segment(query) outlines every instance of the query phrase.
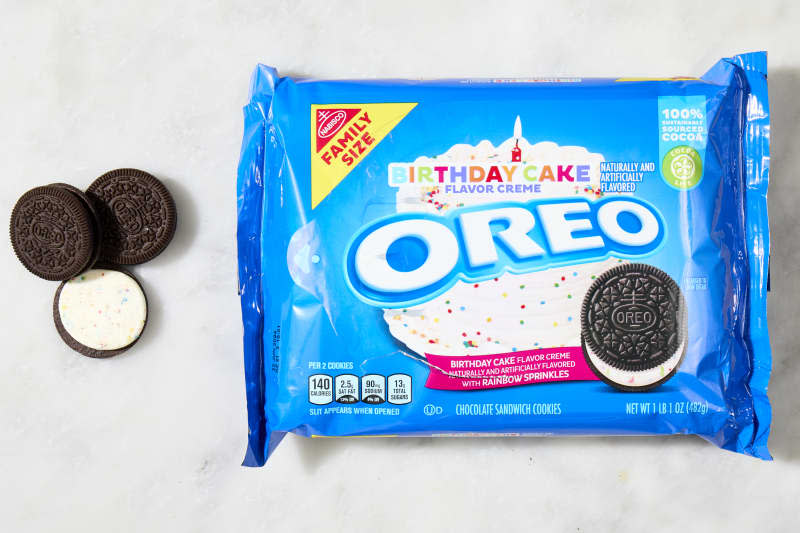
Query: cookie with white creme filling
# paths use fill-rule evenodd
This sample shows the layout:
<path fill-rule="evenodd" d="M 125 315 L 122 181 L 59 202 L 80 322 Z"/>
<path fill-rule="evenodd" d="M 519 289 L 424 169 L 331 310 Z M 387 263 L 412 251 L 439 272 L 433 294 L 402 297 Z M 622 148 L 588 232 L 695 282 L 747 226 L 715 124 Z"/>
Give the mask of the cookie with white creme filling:
<path fill-rule="evenodd" d="M 55 325 L 64 342 L 78 352 L 89 357 L 106 358 L 126 351 L 139 339 L 146 325 L 148 313 L 146 296 L 140 284 L 129 272 L 117 269 L 97 268 L 62 283 L 59 287 L 54 298 L 53 311 Z"/>

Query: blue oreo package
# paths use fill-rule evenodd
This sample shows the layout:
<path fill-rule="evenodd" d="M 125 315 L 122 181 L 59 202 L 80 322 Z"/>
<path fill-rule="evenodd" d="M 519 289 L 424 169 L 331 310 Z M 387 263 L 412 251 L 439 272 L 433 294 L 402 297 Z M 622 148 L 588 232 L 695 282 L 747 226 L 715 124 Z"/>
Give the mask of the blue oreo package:
<path fill-rule="evenodd" d="M 766 313 L 769 248 L 767 197 L 769 158 L 769 114 L 765 51 L 723 58 L 702 77 L 581 79 L 567 78 L 408 80 L 317 80 L 280 77 L 274 68 L 258 65 L 252 78 L 237 185 L 239 281 L 243 322 L 249 434 L 245 465 L 263 465 L 287 432 L 309 437 L 395 436 L 696 434 L 724 449 L 766 459 L 771 414 L 767 391 L 771 362 Z"/>

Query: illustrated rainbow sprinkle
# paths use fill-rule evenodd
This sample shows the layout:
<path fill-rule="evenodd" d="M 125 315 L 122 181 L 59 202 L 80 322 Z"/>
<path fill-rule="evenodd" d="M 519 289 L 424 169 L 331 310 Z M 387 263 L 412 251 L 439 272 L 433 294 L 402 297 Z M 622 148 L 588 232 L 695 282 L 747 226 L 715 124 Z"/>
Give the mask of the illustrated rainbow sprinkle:
<path fill-rule="evenodd" d="M 423 200 L 427 198 L 426 202 L 433 205 L 438 211 L 449 208 L 449 204 L 445 202 L 440 202 L 434 198 L 438 194 L 442 191 L 438 187 L 434 187 L 434 188 L 424 193 Z"/>

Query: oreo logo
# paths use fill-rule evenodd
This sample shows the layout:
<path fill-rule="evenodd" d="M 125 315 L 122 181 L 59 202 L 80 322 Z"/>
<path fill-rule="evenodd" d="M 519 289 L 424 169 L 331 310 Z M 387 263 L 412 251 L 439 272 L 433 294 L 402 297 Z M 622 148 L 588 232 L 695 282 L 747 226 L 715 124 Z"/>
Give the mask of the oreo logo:
<path fill-rule="evenodd" d="M 49 247 L 53 248 L 57 248 L 63 245 L 65 241 L 65 235 L 54 223 L 49 220 L 43 219 L 35 220 L 31 227 L 31 233 L 36 240 Z"/>
<path fill-rule="evenodd" d="M 445 291 L 457 281 L 476 282 L 495 277 L 506 271 L 522 273 L 545 269 L 555 264 L 581 263 L 591 259 L 601 259 L 615 252 L 625 256 L 646 255 L 658 248 L 663 239 L 665 225 L 660 213 L 650 205 L 632 198 L 611 198 L 595 201 L 560 199 L 522 203 L 507 202 L 455 209 L 443 216 L 414 213 L 402 213 L 379 219 L 360 229 L 349 245 L 345 258 L 345 270 L 350 287 L 357 296 L 371 305 L 396 308 L 422 303 Z M 637 332 L 653 326 L 657 307 L 631 309 L 634 314 L 619 316 L 620 323 Z M 625 304 L 646 304 L 647 300 L 632 293 L 629 298 L 613 302 L 615 307 Z M 620 221 L 634 219 L 636 224 Z"/>
<path fill-rule="evenodd" d="M 611 318 L 614 325 L 618 328 L 632 333 L 641 332 L 648 330 L 654 326 L 656 322 L 656 311 L 646 305 L 631 303 L 633 304 L 625 304 L 617 306 L 612 312 Z"/>
<path fill-rule="evenodd" d="M 111 204 L 111 208 L 117 220 L 127 234 L 136 234 L 142 231 L 144 224 L 144 218 L 138 206 L 134 202 L 127 198 L 123 197 L 116 197 Z"/>

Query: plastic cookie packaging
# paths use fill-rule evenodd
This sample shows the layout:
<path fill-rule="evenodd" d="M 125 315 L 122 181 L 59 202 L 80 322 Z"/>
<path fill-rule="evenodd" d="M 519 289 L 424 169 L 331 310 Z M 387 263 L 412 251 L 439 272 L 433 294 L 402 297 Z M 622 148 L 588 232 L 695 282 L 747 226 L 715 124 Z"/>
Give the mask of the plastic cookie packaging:
<path fill-rule="evenodd" d="M 769 141 L 766 52 L 755 52 L 721 60 L 701 77 L 580 79 L 570 78 L 330 81 L 279 77 L 275 69 L 259 64 L 252 77 L 237 184 L 239 281 L 242 310 L 249 432 L 245 465 L 263 465 L 288 431 L 307 437 L 394 436 L 696 434 L 722 448 L 766 459 L 771 413 L 766 392 L 771 363 L 766 317 L 769 247 L 767 204 Z"/>

